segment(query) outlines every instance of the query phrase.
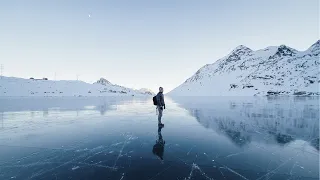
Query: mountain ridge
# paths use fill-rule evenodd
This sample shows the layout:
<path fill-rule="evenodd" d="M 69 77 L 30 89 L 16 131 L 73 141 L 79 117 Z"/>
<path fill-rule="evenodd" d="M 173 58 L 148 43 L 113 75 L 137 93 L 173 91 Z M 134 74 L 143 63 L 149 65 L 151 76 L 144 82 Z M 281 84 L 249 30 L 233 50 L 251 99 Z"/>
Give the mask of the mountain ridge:
<path fill-rule="evenodd" d="M 21 97 L 38 96 L 53 97 L 57 97 L 64 96 L 62 97 L 79 96 L 148 96 L 153 94 L 151 92 L 137 90 L 110 83 L 107 79 L 101 78 L 96 82 L 92 84 L 87 83 L 82 81 L 74 80 L 62 80 L 56 81 L 44 79 L 28 79 L 12 77 L 8 77 L 2 76 L 0 79 L 0 97 Z"/>
<path fill-rule="evenodd" d="M 249 48 L 243 45 L 238 46 L 227 55 L 211 64 L 207 64 L 199 69 L 196 73 L 179 86 L 168 93 L 168 95 L 177 96 L 197 96 L 236 95 L 281 95 L 320 95 L 318 86 L 319 82 L 319 65 L 320 39 L 305 51 L 299 51 L 290 47 L 285 45 L 275 46 L 270 46 L 266 48 L 253 51 Z"/>

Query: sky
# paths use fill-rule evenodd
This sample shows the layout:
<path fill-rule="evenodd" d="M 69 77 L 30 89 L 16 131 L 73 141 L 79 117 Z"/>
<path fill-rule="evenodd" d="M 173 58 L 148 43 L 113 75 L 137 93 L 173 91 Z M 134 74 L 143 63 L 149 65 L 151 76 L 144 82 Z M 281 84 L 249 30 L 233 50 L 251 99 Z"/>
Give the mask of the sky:
<path fill-rule="evenodd" d="M 311 0 L 306 1 L 298 0 L 205 0 L 163 0 L 159 1 L 145 0 L 118 0 L 114 1 L 102 0 L 29 0 L 8 0 L 1 2 L 0 11 L 0 64 L 3 64 L 3 75 L 27 78 L 40 78 L 45 77 L 58 80 L 81 80 L 92 84 L 102 76 L 113 83 L 132 88 L 148 88 L 156 92 L 159 86 L 163 86 L 164 90 L 168 92 L 182 83 L 204 65 L 213 63 L 229 53 L 238 45 L 244 45 L 254 50 L 285 44 L 298 50 L 305 50 L 319 39 L 319 0 Z"/>

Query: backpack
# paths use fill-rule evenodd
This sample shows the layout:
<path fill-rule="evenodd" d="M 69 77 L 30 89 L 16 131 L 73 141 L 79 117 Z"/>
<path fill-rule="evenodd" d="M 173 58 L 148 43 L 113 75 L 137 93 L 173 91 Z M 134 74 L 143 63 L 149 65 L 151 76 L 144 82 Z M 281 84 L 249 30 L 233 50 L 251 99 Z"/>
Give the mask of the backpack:
<path fill-rule="evenodd" d="M 155 95 L 153 98 L 153 104 L 156 105 L 157 105 L 157 99 Z"/>

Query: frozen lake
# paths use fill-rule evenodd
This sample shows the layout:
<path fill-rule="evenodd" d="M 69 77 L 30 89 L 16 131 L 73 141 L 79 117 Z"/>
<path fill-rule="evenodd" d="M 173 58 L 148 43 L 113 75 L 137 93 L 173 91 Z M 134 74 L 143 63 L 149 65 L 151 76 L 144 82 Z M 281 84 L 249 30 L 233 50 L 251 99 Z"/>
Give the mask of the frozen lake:
<path fill-rule="evenodd" d="M 15 179 L 73 179 L 150 180 L 171 180 L 248 179 L 255 179 L 259 180 L 268 179 L 319 179 L 319 99 L 307 97 L 285 98 L 250 97 L 242 98 L 227 97 L 166 99 L 166 108 L 162 121 L 165 125 L 163 129 L 158 128 L 155 108 L 152 104 L 152 98 L 112 98 L 108 97 L 92 98 L 0 98 L 0 180 Z"/>

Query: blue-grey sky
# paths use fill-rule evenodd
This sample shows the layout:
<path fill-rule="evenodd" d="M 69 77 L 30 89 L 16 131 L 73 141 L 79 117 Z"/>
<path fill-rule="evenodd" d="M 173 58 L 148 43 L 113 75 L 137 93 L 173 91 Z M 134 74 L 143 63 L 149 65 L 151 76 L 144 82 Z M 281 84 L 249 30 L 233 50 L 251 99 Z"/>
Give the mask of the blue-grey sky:
<path fill-rule="evenodd" d="M 147 0 L 86 0 L 8 0 L 1 2 L 0 11 L 0 64 L 4 64 L 4 75 L 28 78 L 33 77 L 37 78 L 46 77 L 59 80 L 74 79 L 79 75 L 79 79 L 91 83 L 102 77 L 114 83 L 133 88 L 140 88 L 145 87 L 156 91 L 158 86 L 163 86 L 165 91 L 169 91 L 183 82 L 205 64 L 212 63 L 226 55 L 235 47 L 242 44 L 254 50 L 277 45 L 285 44 L 299 50 L 305 50 L 319 39 L 319 0 L 313 0 L 218 0 L 163 0 L 159 1 Z"/>

